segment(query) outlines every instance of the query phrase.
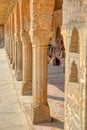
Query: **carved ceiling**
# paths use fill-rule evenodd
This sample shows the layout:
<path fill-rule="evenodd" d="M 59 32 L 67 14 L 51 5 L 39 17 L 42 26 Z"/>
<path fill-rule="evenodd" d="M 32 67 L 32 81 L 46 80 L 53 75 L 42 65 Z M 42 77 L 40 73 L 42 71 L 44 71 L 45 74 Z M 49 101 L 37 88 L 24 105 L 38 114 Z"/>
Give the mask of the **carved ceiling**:
<path fill-rule="evenodd" d="M 16 1 L 17 0 L 0 0 L 0 25 L 4 24 L 6 20 L 14 5 Z"/>

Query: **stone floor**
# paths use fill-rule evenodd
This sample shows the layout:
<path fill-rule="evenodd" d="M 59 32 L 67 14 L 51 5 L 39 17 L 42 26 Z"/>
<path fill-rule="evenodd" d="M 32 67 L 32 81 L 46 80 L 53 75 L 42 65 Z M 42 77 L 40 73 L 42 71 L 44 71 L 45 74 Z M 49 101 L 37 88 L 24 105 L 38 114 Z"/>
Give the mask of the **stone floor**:
<path fill-rule="evenodd" d="M 14 83 L 11 72 L 10 71 L 10 70 L 7 57 L 5 51 L 6 50 L 0 49 L 0 130 L 28 130 L 28 127 L 27 126 L 25 117 L 20 107 L 17 96 L 16 91 L 14 84 Z"/>
<path fill-rule="evenodd" d="M 64 74 L 62 72 L 61 66 L 56 66 L 48 65 L 48 101 L 50 108 L 51 112 L 51 116 L 57 120 L 61 121 L 62 123 L 64 120 Z"/>
<path fill-rule="evenodd" d="M 63 126 L 64 124 L 64 76 L 61 71 L 61 67 L 57 66 L 48 65 L 48 104 L 49 102 L 51 116 L 53 117 L 53 122 L 49 123 L 40 124 L 36 125 L 32 125 L 31 118 L 30 120 L 30 115 L 32 103 L 32 96 L 30 95 L 26 96 L 22 96 L 21 94 L 22 86 L 22 82 L 17 82 L 15 79 L 14 73 L 16 73 L 11 69 L 11 65 L 10 65 L 5 52 L 2 48 L 0 51 L 0 87 L 1 85 L 0 90 L 0 130 L 60 130 L 64 130 Z M 28 129 L 27 128 L 28 126 Z"/>
<path fill-rule="evenodd" d="M 27 121 L 27 122 L 29 126 L 29 130 L 64 130 L 64 74 L 63 76 L 61 68 L 60 66 L 56 66 L 48 65 L 48 101 L 50 108 L 51 117 L 53 117 L 53 122 L 49 123 L 45 123 L 36 125 L 32 125 L 32 123 L 29 114 L 30 116 L 31 111 L 32 101 L 32 97 L 31 95 L 27 96 L 22 96 L 21 93 L 22 87 L 21 89 L 22 83 L 23 82 L 17 82 L 15 83 L 17 92 L 21 106 L 25 114 Z"/>

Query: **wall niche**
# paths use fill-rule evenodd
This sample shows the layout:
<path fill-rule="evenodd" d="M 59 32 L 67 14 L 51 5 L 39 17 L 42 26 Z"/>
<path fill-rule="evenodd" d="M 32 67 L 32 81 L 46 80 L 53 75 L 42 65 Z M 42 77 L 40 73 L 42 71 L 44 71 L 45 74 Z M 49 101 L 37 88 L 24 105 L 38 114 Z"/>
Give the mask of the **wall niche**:
<path fill-rule="evenodd" d="M 76 61 L 73 61 L 71 67 L 70 82 L 78 82 L 78 71 L 77 66 L 75 62 Z"/>
<path fill-rule="evenodd" d="M 72 32 L 71 40 L 70 51 L 70 52 L 77 53 L 79 53 L 79 38 L 78 31 L 76 27 L 75 26 Z"/>

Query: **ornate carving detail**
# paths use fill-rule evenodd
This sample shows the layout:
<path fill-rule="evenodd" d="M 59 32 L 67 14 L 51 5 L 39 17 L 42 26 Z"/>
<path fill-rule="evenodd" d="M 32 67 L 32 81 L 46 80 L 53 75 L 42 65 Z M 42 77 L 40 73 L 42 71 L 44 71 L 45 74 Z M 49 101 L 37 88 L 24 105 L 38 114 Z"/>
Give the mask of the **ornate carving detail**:
<path fill-rule="evenodd" d="M 21 39 L 23 43 L 23 44 L 27 44 L 30 43 L 30 38 L 28 32 L 26 32 L 25 30 L 21 32 Z"/>

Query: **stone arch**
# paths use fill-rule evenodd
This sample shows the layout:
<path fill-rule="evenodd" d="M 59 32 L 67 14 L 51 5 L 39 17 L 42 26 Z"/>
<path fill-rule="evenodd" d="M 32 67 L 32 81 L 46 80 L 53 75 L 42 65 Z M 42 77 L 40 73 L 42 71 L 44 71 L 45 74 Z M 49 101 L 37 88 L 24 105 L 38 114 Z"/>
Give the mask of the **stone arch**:
<path fill-rule="evenodd" d="M 75 26 L 72 32 L 71 40 L 70 51 L 71 52 L 78 53 L 79 51 L 79 38 L 78 31 L 76 27 Z"/>
<path fill-rule="evenodd" d="M 75 62 L 76 61 L 73 61 L 71 67 L 70 82 L 78 82 L 78 71 L 77 66 Z"/>

